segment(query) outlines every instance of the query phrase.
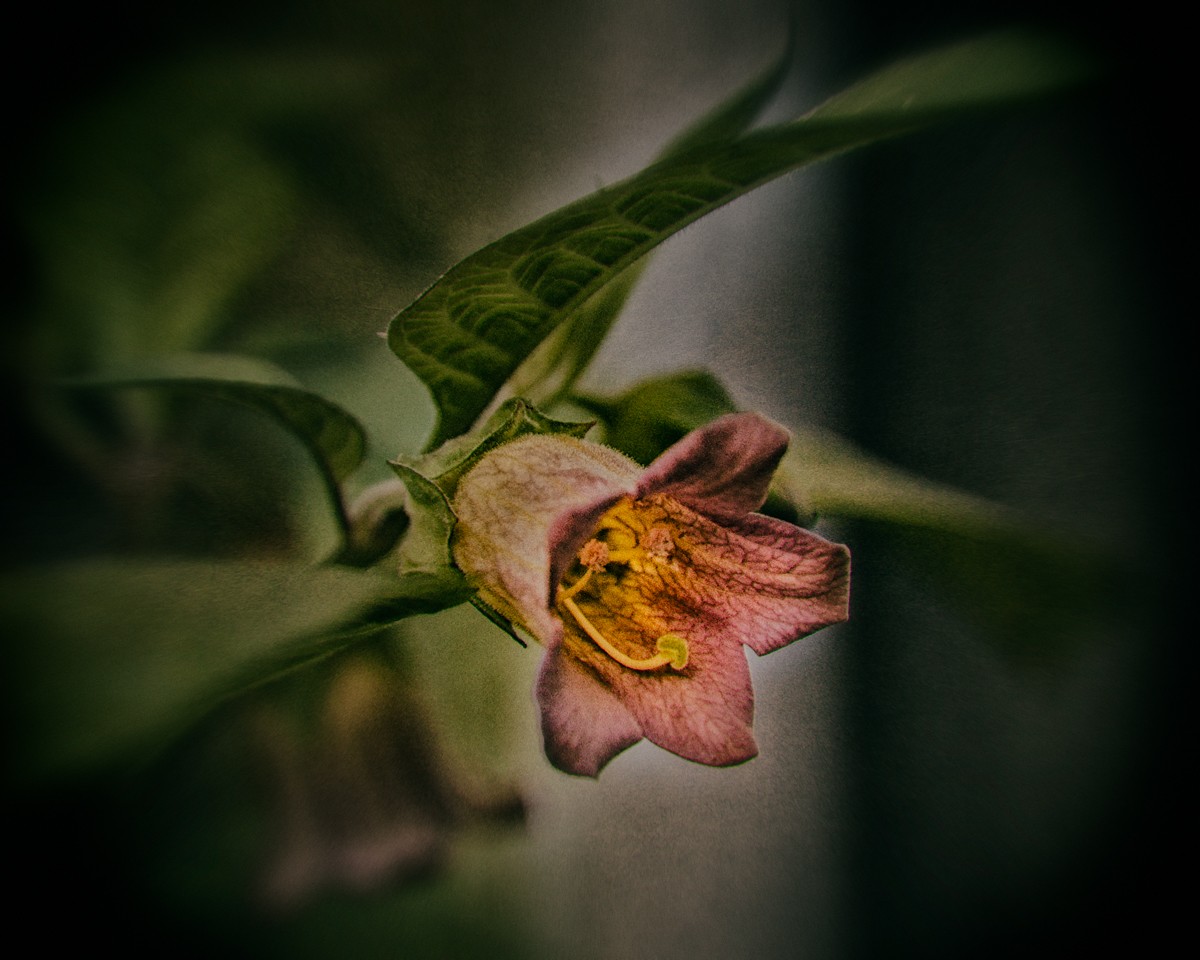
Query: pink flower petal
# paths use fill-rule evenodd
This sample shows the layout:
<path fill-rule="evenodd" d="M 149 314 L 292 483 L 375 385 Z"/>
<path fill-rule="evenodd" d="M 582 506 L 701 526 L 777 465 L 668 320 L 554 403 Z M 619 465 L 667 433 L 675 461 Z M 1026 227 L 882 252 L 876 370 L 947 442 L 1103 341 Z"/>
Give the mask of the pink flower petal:
<path fill-rule="evenodd" d="M 698 620 L 691 611 L 680 607 L 666 617 L 670 630 L 688 638 L 689 664 L 683 671 L 665 670 L 642 673 L 626 670 L 610 660 L 603 667 L 606 681 L 640 724 L 645 736 L 655 744 L 686 759 L 712 766 L 726 766 L 746 761 L 758 753 L 752 730 L 753 698 L 747 661 L 739 644 L 726 642 L 718 634 L 722 625 L 714 623 L 707 617 Z"/>
<path fill-rule="evenodd" d="M 709 517 L 722 520 L 736 519 L 758 509 L 765 500 L 772 476 L 788 445 L 788 435 L 782 428 L 756 413 L 726 415 L 689 434 L 654 461 L 639 480 L 635 494 L 639 499 L 656 494 L 668 496 Z"/>
<path fill-rule="evenodd" d="M 642 672 L 625 669 L 572 628 L 567 630 L 558 646 L 547 653 L 537 687 L 546 753 L 559 769 L 594 776 L 616 754 L 643 737 L 684 758 L 712 766 L 726 766 L 746 761 L 758 753 L 752 730 L 753 702 L 748 667 L 740 646 L 703 633 L 712 627 L 707 616 L 665 599 L 656 608 L 671 630 L 689 638 L 690 662 L 682 672 L 666 669 Z"/>
<path fill-rule="evenodd" d="M 693 572 L 697 579 L 725 583 L 723 602 L 731 633 L 761 656 L 824 627 L 844 621 L 848 618 L 850 555 L 846 546 L 830 542 L 814 533 L 779 520 L 752 514 L 716 534 L 716 541 L 710 541 L 711 550 L 698 554 Z"/>
<path fill-rule="evenodd" d="M 581 662 L 558 647 L 547 651 L 542 663 L 536 685 L 536 697 L 541 709 L 544 750 L 552 764 L 567 773 L 595 777 L 608 761 L 643 737 L 642 729 L 618 696 L 609 688 L 595 679 Z"/>

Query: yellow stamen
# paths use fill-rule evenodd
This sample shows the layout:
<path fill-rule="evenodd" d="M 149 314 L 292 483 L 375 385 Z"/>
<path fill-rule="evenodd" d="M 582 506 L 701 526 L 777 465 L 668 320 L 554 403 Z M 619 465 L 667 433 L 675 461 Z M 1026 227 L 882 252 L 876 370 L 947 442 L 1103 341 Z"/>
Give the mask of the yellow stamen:
<path fill-rule="evenodd" d="M 623 552 L 637 547 L 637 534 L 625 523 L 607 517 L 601 520 L 596 534 L 606 534 L 605 543 L 612 552 Z"/>
<path fill-rule="evenodd" d="M 568 599 L 578 593 L 587 583 L 590 580 L 593 570 L 589 567 L 576 582 L 566 588 L 560 587 L 558 595 L 560 600 Z"/>
<path fill-rule="evenodd" d="M 612 645 L 590 621 L 566 591 L 562 590 L 557 598 L 576 620 L 580 627 L 606 654 L 625 667 L 639 671 L 649 671 L 668 665 L 677 670 L 683 669 L 687 662 L 687 645 L 684 639 L 675 634 L 667 634 L 660 638 L 656 645 L 660 652 L 653 656 L 643 659 L 637 659 L 630 657 Z"/>

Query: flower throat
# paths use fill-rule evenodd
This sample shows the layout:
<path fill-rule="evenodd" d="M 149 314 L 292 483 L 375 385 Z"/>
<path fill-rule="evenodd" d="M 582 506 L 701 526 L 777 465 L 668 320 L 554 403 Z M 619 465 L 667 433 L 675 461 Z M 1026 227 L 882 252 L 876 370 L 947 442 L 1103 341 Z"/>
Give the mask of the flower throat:
<path fill-rule="evenodd" d="M 576 567 L 583 569 L 570 584 L 565 580 L 557 589 L 556 603 L 607 656 L 628 669 L 644 672 L 667 667 L 679 672 L 687 666 L 689 655 L 687 639 L 677 633 L 667 632 L 657 637 L 654 644 L 656 653 L 644 658 L 632 656 L 605 636 L 579 606 L 575 596 L 586 597 L 601 607 L 612 608 L 613 593 L 638 595 L 637 579 L 654 577 L 656 568 L 669 561 L 677 548 L 667 525 L 648 522 L 639 506 L 626 498 L 601 517 L 595 537 L 586 542 L 578 554 Z M 626 574 L 636 578 L 633 584 L 617 586 L 605 575 L 613 565 L 625 567 Z"/>

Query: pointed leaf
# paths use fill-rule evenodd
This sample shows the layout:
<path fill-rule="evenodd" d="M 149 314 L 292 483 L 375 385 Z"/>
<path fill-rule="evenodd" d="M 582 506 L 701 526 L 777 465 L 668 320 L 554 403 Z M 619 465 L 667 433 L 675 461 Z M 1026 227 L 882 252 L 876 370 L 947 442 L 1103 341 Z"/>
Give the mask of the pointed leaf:
<path fill-rule="evenodd" d="M 942 121 L 1052 93 L 1081 80 L 1087 74 L 1075 53 L 1036 37 L 1005 33 L 935 52 L 882 71 L 799 121 L 755 131 L 738 140 L 711 143 L 654 164 L 627 180 L 575 202 L 499 240 L 461 261 L 391 322 L 388 345 L 429 386 L 440 414 L 432 446 L 467 430 L 526 357 L 575 310 L 668 236 L 727 202 L 791 170 L 854 148 Z"/>
<path fill-rule="evenodd" d="M 11 646 L 6 700 L 22 734 L 16 763 L 25 777 L 62 776 L 147 759 L 225 699 L 292 666 L 328 654 L 381 625 L 415 613 L 431 612 L 464 600 L 423 578 L 396 578 L 369 572 L 294 564 L 233 561 L 96 559 L 18 572 L 0 581 L 0 610 L 5 624 L 21 642 Z"/>
<path fill-rule="evenodd" d="M 611 280 L 566 316 L 553 332 L 524 360 L 505 386 L 492 401 L 493 405 L 511 396 L 525 397 L 534 403 L 552 406 L 571 390 L 601 345 L 648 265 L 648 260 L 644 257 Z M 699 148 L 735 139 L 751 125 L 778 90 L 790 65 L 794 37 L 789 33 L 787 46 L 778 59 L 761 75 L 714 110 L 706 114 L 671 141 L 656 159 L 663 160 L 684 155 Z"/>
<path fill-rule="evenodd" d="M 669 142 L 656 159 L 662 160 L 685 155 L 693 150 L 738 137 L 754 122 L 779 89 L 789 69 L 794 48 L 794 25 L 789 25 L 789 33 L 785 48 L 775 62 L 740 91 L 693 123 Z"/>
<path fill-rule="evenodd" d="M 104 372 L 93 376 L 64 381 L 64 385 L 76 389 L 147 388 L 165 390 L 188 390 L 249 406 L 273 418 L 295 436 L 312 455 L 344 531 L 348 523 L 340 483 L 362 463 L 368 446 L 365 431 L 356 418 L 338 405 L 302 387 L 284 371 L 266 362 L 239 356 L 208 354 L 179 354 L 140 362 L 134 367 Z"/>

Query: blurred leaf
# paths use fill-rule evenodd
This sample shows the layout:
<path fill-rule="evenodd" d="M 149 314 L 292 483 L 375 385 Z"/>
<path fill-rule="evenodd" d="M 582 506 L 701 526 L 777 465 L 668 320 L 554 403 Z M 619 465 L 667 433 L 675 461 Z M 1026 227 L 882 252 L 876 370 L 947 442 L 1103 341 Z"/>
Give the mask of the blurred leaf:
<path fill-rule="evenodd" d="M 985 108 L 1037 99 L 1094 77 L 1097 65 L 1083 51 L 1052 36 L 1011 30 L 948 46 L 923 55 L 912 56 L 885 67 L 832 98 L 808 114 L 808 119 L 865 118 L 905 112 L 917 117 L 935 119 L 956 115 L 965 109 Z"/>
<path fill-rule="evenodd" d="M 71 776 L 110 764 L 146 760 L 223 700 L 300 663 L 330 654 L 381 625 L 417 613 L 433 612 L 463 600 L 422 578 L 395 578 L 373 573 L 279 563 L 175 560 L 139 561 L 105 558 L 18 572 L 0 581 L 0 609 L 11 638 L 7 697 L 15 727 L 22 732 L 16 759 L 20 776 L 35 777 Z"/>
<path fill-rule="evenodd" d="M 293 434 L 312 455 L 344 531 L 349 528 L 340 483 L 362 463 L 368 444 L 361 424 L 344 409 L 299 385 L 285 371 L 265 362 L 241 356 L 208 354 L 181 354 L 145 360 L 131 366 L 63 382 L 66 386 L 77 389 L 149 388 L 163 390 L 188 390 L 249 406 L 270 416 Z"/>
<path fill-rule="evenodd" d="M 642 381 L 615 399 L 586 395 L 576 395 L 571 398 L 585 409 L 596 414 L 605 425 L 605 442 L 646 466 L 687 433 L 726 413 L 734 412 L 736 407 L 723 385 L 708 371 L 687 371 Z"/>
<path fill-rule="evenodd" d="M 536 404 L 551 406 L 571 390 L 603 342 L 649 262 L 644 256 L 604 285 L 569 314 L 521 364 L 497 397 L 521 396 Z M 790 65 L 794 37 L 789 35 L 787 46 L 778 59 L 761 75 L 714 110 L 703 116 L 670 142 L 657 157 L 659 161 L 684 155 L 698 148 L 733 140 L 749 127 L 778 90 Z"/>
<path fill-rule="evenodd" d="M 1024 523 L 1017 512 L 1001 505 L 927 480 L 874 458 L 847 441 L 832 434 L 812 428 L 802 428 L 793 432 L 792 441 L 780 469 L 785 487 L 803 498 L 804 505 L 816 514 L 900 524 L 907 526 L 980 535 L 1016 530 Z"/>
<path fill-rule="evenodd" d="M 794 46 L 794 25 L 790 24 L 786 46 L 776 61 L 757 78 L 717 107 L 700 118 L 671 140 L 659 155 L 660 160 L 684 155 L 697 148 L 708 147 L 716 143 L 734 140 L 751 125 L 779 89 L 789 69 Z"/>
<path fill-rule="evenodd" d="M 59 117 L 47 142 L 30 145 L 28 181 L 14 200 L 18 223 L 28 234 L 40 279 L 40 321 L 34 331 L 37 364 L 50 373 L 77 372 L 150 354 L 203 348 L 228 320 L 234 299 L 291 240 L 306 202 L 295 174 L 274 158 L 264 142 L 264 132 L 286 122 L 309 123 L 324 116 L 344 115 L 347 102 L 358 102 L 371 88 L 381 89 L 388 70 L 384 62 L 346 56 L 243 53 L 224 48 L 210 56 L 171 58 L 144 73 L 133 72 L 86 102 L 86 108 Z"/>
<path fill-rule="evenodd" d="M 791 170 L 853 148 L 929 125 L 1053 93 L 1084 78 L 1080 58 L 1051 41 L 1019 34 L 1000 34 L 928 54 L 882 71 L 798 121 L 755 131 L 737 140 L 703 144 L 654 164 L 627 180 L 579 200 L 479 250 L 455 266 L 392 321 L 388 345 L 429 386 L 440 414 L 431 447 L 468 429 L 526 357 L 575 310 L 668 236 L 727 202 Z"/>
<path fill-rule="evenodd" d="M 934 585 L 1015 655 L 1046 654 L 1078 640 L 1082 626 L 1128 596 L 1131 581 L 1118 560 L 1078 537 L 1038 525 L 1034 518 L 1006 506 L 923 478 L 885 463 L 832 434 L 810 428 L 796 431 L 779 473 L 782 489 L 800 498 L 804 506 L 819 515 L 856 520 L 892 540 L 917 580 Z"/>
<path fill-rule="evenodd" d="M 98 162 L 84 167 L 89 178 L 84 184 L 62 186 L 32 211 L 31 226 L 45 275 L 43 313 L 54 321 L 38 327 L 42 363 L 49 371 L 80 370 L 156 352 L 196 349 L 207 343 L 224 319 L 226 305 L 278 250 L 296 214 L 297 196 L 284 173 L 253 146 L 229 130 L 175 131 L 180 140 L 148 144 L 144 136 L 133 142 L 145 152 L 141 157 L 107 156 L 118 130 L 94 134 L 104 138 L 90 147 Z"/>

